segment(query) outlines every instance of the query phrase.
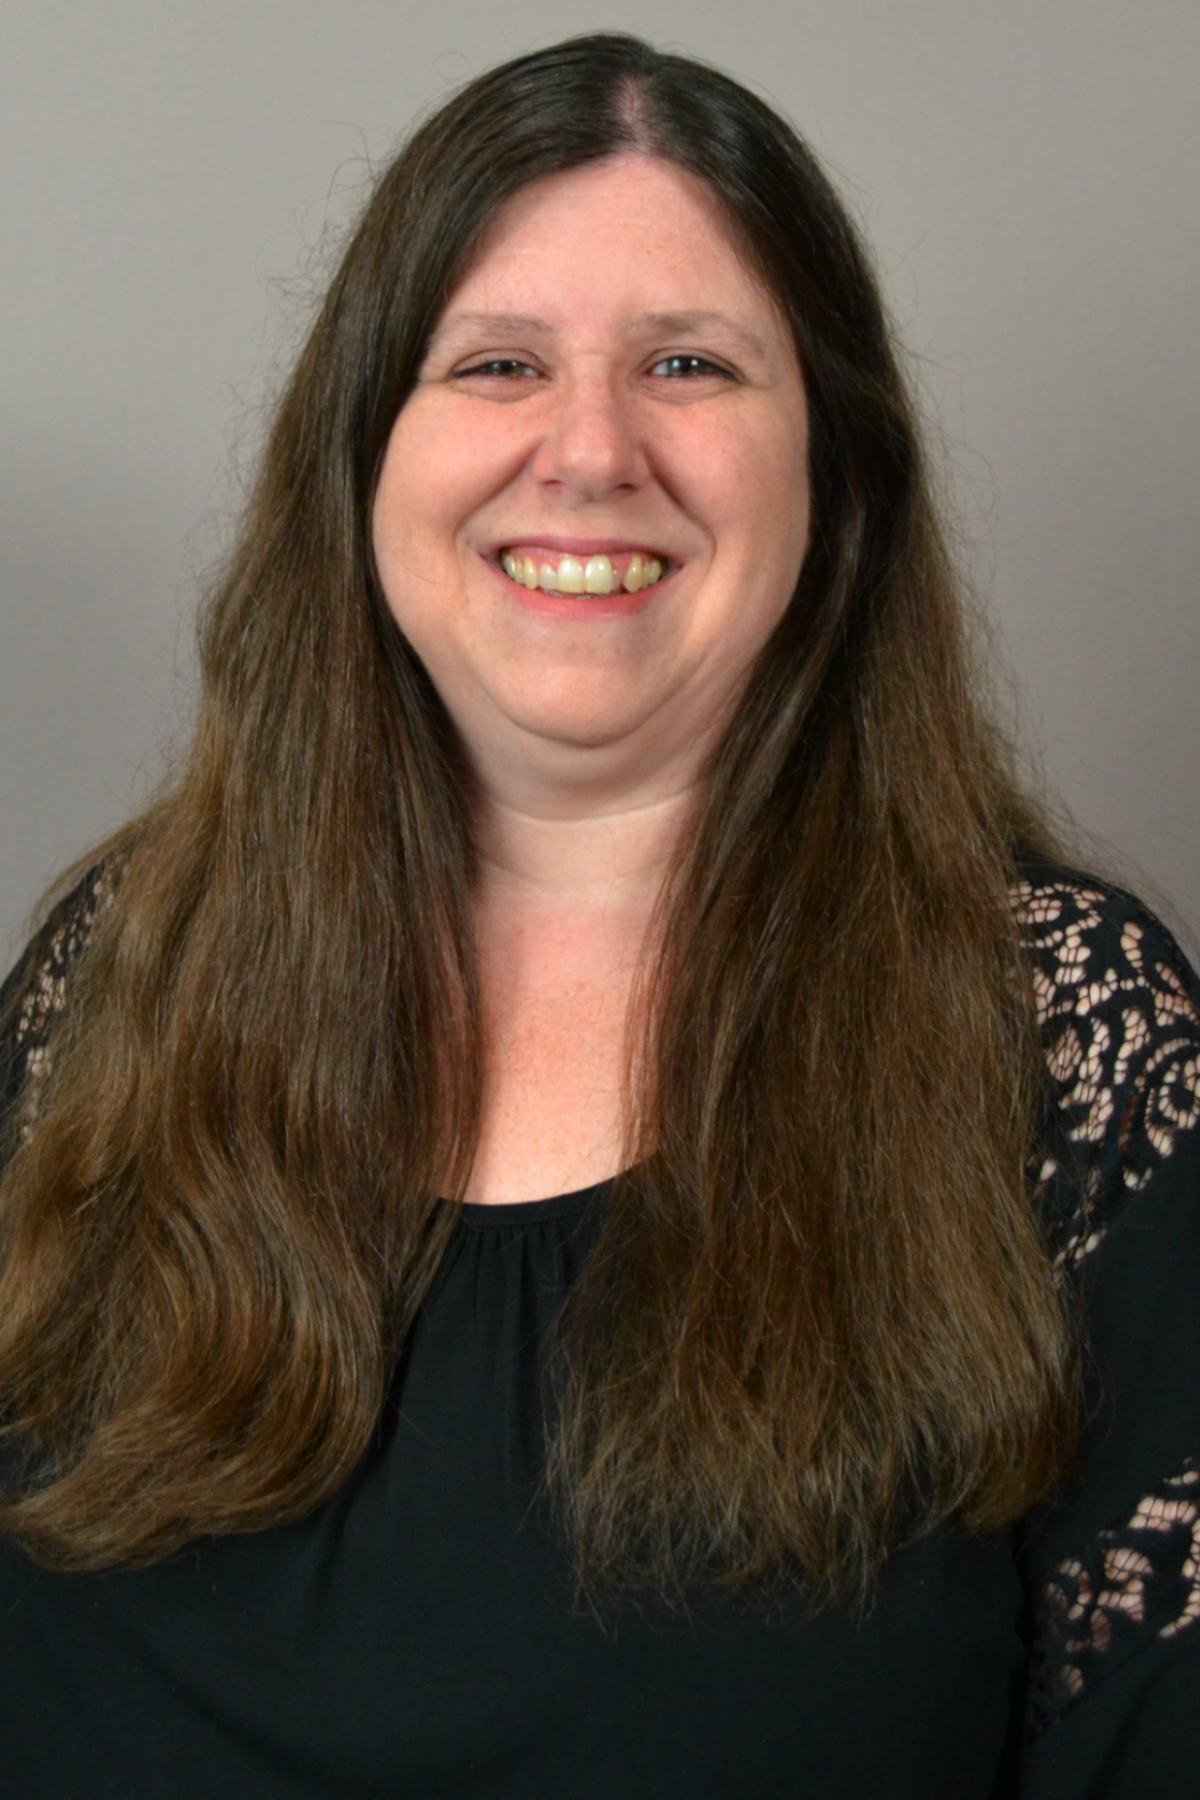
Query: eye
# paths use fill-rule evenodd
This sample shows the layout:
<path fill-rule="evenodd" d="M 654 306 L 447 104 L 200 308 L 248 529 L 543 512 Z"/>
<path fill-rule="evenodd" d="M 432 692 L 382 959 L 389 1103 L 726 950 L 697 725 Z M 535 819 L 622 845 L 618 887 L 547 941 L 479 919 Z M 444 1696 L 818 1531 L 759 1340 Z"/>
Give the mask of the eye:
<path fill-rule="evenodd" d="M 715 375 L 731 380 L 730 372 L 722 366 L 702 356 L 692 353 L 676 353 L 660 359 L 651 367 L 650 374 L 662 375 L 669 379 L 693 378 Z"/>
<path fill-rule="evenodd" d="M 454 379 L 462 379 L 470 377 L 501 378 L 499 379 L 529 376 L 536 376 L 538 372 L 532 365 L 518 358 L 501 357 L 503 358 L 489 358 L 454 372 Z"/>

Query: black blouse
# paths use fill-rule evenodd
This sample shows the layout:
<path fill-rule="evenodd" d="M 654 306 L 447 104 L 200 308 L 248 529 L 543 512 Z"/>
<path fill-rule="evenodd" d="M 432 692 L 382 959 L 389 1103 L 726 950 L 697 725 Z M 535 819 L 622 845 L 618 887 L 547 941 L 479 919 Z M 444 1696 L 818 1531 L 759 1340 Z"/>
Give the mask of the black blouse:
<path fill-rule="evenodd" d="M 798 1605 L 695 1595 L 683 1609 L 646 1606 L 595 1615 L 583 1604 L 533 1495 L 545 1425 L 545 1347 L 562 1300 L 589 1253 L 607 1202 L 607 1187 L 521 1205 L 467 1206 L 391 1383 L 375 1439 L 353 1478 L 324 1508 L 286 1528 L 202 1541 L 153 1568 L 67 1576 L 39 1570 L 16 1546 L 0 1543 L 0 1794 L 36 1800 L 404 1798 L 408 1800 L 675 1800 L 823 1796 L 836 1800 L 1154 1800 L 1200 1796 L 1200 990 L 1169 934 L 1125 894 L 1061 871 L 1037 870 L 1017 896 L 1035 964 L 1049 1071 L 1043 1159 L 1032 1180 L 1051 1255 L 1084 1297 L 1091 1397 L 1080 1464 L 1061 1496 L 1014 1530 L 983 1539 L 949 1527 L 894 1555 L 868 1610 L 806 1616 Z M 52 1025 L 105 890 L 100 878 L 63 905 L 11 979 L 6 1106 L 35 1109 Z"/>

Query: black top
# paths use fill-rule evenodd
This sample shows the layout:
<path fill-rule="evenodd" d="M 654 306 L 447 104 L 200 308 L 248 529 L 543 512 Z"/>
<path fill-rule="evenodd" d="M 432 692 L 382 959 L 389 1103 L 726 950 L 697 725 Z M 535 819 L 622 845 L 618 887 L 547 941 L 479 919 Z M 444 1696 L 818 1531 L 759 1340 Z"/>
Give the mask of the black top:
<path fill-rule="evenodd" d="M 543 1350 L 560 1303 L 587 1256 L 606 1203 L 606 1187 L 525 1205 L 467 1206 L 393 1381 L 375 1441 L 351 1482 L 322 1510 L 286 1528 L 202 1542 L 151 1569 L 68 1576 L 40 1571 L 14 1546 L 0 1544 L 0 1794 L 23 1800 L 201 1800 L 392 1796 L 413 1800 L 678 1800 L 826 1796 L 834 1800 L 1195 1800 L 1200 1788 L 1200 991 L 1170 935 L 1126 895 L 1063 872 L 1037 871 L 1018 896 L 1036 966 L 1050 1071 L 1044 1161 L 1033 1174 L 1051 1253 L 1083 1290 L 1092 1399 L 1080 1467 L 1053 1509 L 985 1540 L 948 1528 L 893 1557 L 867 1613 L 768 1611 L 753 1601 L 696 1597 L 686 1612 L 630 1608 L 598 1618 L 573 1604 L 569 1572 L 531 1498 L 543 1439 Z M 8 1104 L 35 1105 L 47 1037 L 102 890 L 92 884 L 63 905 L 13 979 L 22 996 L 7 1048 Z"/>

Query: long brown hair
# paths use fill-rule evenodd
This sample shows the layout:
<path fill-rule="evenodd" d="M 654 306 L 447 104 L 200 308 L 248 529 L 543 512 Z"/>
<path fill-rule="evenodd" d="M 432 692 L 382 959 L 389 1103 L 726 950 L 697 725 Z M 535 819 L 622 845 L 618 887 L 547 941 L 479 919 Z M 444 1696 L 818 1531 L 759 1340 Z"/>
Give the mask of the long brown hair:
<path fill-rule="evenodd" d="M 769 108 L 725 76 L 627 37 L 593 35 L 517 61 L 475 80 L 420 128 L 377 185 L 280 404 L 240 536 L 202 624 L 200 718 L 187 760 L 156 803 L 105 849 L 116 895 L 75 975 L 38 1121 L 15 1151 L 1 1194 L 0 1406 L 27 1473 L 0 1504 L 0 1524 L 48 1562 L 76 1568 L 160 1557 L 198 1534 L 260 1528 L 312 1509 L 343 1484 L 377 1422 L 387 1369 L 444 1251 L 476 1141 L 481 1082 L 480 1009 L 472 942 L 472 802 L 444 708 L 379 595 L 367 528 L 381 456 L 435 323 L 496 208 L 530 181 L 631 147 L 667 158 L 705 181 L 794 330 L 810 402 L 814 537 L 792 604 L 755 667 L 662 900 L 664 952 L 645 973 L 626 1172 L 566 1314 L 546 1481 L 586 1581 L 744 1581 L 791 1567 L 820 1595 L 861 1585 L 899 1534 L 955 1512 L 980 1529 L 1011 1519 L 1048 1489 L 1071 1435 L 1069 1340 L 1024 1186 L 1039 1068 L 1032 1004 L 1006 892 L 1021 850 L 1046 847 L 976 701 L 956 586 L 931 506 L 913 418 L 870 267 L 844 210 L 807 148 Z"/>

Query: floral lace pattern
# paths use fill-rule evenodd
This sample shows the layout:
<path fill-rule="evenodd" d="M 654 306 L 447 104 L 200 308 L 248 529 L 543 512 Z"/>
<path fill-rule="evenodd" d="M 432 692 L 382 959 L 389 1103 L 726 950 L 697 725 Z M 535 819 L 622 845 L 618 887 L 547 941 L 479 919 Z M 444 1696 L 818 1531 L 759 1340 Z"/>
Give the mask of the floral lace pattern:
<path fill-rule="evenodd" d="M 21 1131 L 28 1134 L 36 1115 L 38 1099 L 50 1070 L 50 1034 L 55 1020 L 65 1008 L 68 976 L 86 947 L 97 920 L 111 903 L 117 882 L 108 866 L 91 870 L 80 885 L 54 910 L 39 940 L 39 956 L 25 978 L 12 1029 L 15 1082 L 19 1095 Z"/>
<path fill-rule="evenodd" d="M 1030 958 L 1052 1092 L 1047 1113 L 1044 1160 L 1034 1172 L 1036 1197 L 1057 1267 L 1076 1268 L 1096 1249 L 1123 1207 L 1171 1156 L 1182 1134 L 1200 1127 L 1200 1001 L 1183 958 L 1164 929 L 1124 895 L 1058 876 L 1021 883 L 1015 899 Z M 1192 1456 L 1140 1498 L 1129 1517 L 1110 1526 L 1053 1569 L 1035 1597 L 1035 1641 L 1027 1703 L 1026 1736 L 1031 1742 L 1130 1657 L 1193 1626 L 1200 1617 L 1200 1460 Z"/>
<path fill-rule="evenodd" d="M 1171 1154 L 1180 1133 L 1200 1127 L 1200 999 L 1184 973 L 1186 965 L 1165 930 L 1122 896 L 1064 878 L 1021 883 L 1015 901 L 1033 966 L 1035 995 L 1045 1038 L 1054 1103 L 1048 1123 L 1046 1156 L 1036 1174 L 1039 1202 L 1057 1265 L 1074 1265 L 1095 1248 L 1129 1194 L 1140 1189 Z"/>
<path fill-rule="evenodd" d="M 1029 1693 L 1026 1735 L 1032 1740 L 1058 1719 L 1100 1679 L 1150 1644 L 1176 1636 L 1200 1620 L 1200 1459 L 1192 1457 L 1139 1501 L 1131 1517 L 1123 1525 L 1100 1532 L 1084 1554 L 1061 1561 L 1041 1594 L 1040 1629 Z"/>

